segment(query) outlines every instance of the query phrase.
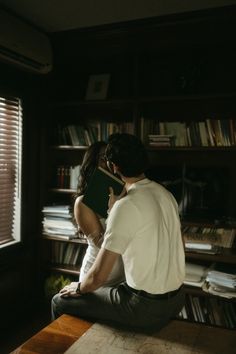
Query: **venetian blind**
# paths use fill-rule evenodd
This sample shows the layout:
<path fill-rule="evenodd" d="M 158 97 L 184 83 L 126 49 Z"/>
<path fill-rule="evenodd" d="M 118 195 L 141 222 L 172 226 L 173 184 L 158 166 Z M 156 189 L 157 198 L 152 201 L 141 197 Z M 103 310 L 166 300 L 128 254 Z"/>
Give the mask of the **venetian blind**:
<path fill-rule="evenodd" d="M 0 97 L 0 246 L 8 242 L 20 240 L 20 223 L 21 201 L 21 171 L 22 149 L 22 115 L 21 100 L 16 98 L 8 98 Z"/>

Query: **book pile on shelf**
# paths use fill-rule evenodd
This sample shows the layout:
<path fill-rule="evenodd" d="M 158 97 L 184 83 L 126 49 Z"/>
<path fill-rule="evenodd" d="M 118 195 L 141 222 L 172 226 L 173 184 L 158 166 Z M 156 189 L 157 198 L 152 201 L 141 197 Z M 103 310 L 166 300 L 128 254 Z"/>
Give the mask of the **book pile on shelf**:
<path fill-rule="evenodd" d="M 57 167 L 56 178 L 56 187 L 62 189 L 68 189 L 75 190 L 77 189 L 79 174 L 80 176 L 80 170 L 81 166 L 80 165 L 74 166 L 69 166 L 61 165 Z"/>
<path fill-rule="evenodd" d="M 202 289 L 205 291 L 214 295 L 217 295 L 221 297 L 230 298 L 236 298 L 236 268 L 231 266 L 229 267 L 217 265 L 216 268 L 209 271 L 206 278 L 206 282 L 203 285 Z"/>
<path fill-rule="evenodd" d="M 184 284 L 189 286 L 200 287 L 203 291 L 219 296 L 227 298 L 236 298 L 236 267 L 228 266 L 224 266 L 217 264 L 212 264 L 209 266 L 207 266 L 186 262 L 185 277 Z"/>
<path fill-rule="evenodd" d="M 74 221 L 70 205 L 52 205 L 50 206 L 45 206 L 42 210 L 44 217 L 42 222 L 43 226 L 43 233 L 47 235 L 47 236 L 51 236 L 67 240 L 79 237 L 78 236 L 78 229 Z"/>
<path fill-rule="evenodd" d="M 185 242 L 185 251 L 188 252 L 192 252 L 210 254 L 220 254 L 222 250 L 221 247 L 208 243 L 194 242 L 190 241 L 192 242 Z"/>
<path fill-rule="evenodd" d="M 198 121 L 184 122 L 183 121 L 171 122 L 158 121 L 157 119 L 142 118 L 141 119 L 141 138 L 145 144 L 149 134 L 169 135 L 174 136 L 173 145 L 177 147 L 227 147 L 236 145 L 236 127 L 234 119 L 216 119 L 206 118 Z"/>
<path fill-rule="evenodd" d="M 77 243 L 73 243 L 57 242 L 57 241 L 53 243 L 52 248 L 52 254 L 51 261 L 52 259 L 52 264 L 58 265 L 58 264 L 62 265 L 75 266 L 80 266 L 85 253 L 86 249 L 82 244 Z"/>
<path fill-rule="evenodd" d="M 185 267 L 185 277 L 184 284 L 189 286 L 200 287 L 200 289 L 203 285 L 206 279 L 210 267 L 205 266 L 188 262 L 186 262 Z"/>
<path fill-rule="evenodd" d="M 210 227 L 191 225 L 182 226 L 182 233 L 185 245 L 185 250 L 190 252 L 194 252 L 212 254 L 216 254 L 221 252 L 223 248 L 231 248 L 233 245 L 235 237 L 235 229 L 229 229 L 214 227 Z"/>
<path fill-rule="evenodd" d="M 168 135 L 152 134 L 148 134 L 148 142 L 149 146 L 156 147 L 169 147 L 174 146 L 174 136 L 172 135 Z"/>

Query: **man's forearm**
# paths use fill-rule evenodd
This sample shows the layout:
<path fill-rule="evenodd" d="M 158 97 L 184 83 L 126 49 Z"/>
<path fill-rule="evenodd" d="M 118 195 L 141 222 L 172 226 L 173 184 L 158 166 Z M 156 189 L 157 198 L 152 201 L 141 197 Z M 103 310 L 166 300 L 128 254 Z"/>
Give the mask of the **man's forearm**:
<path fill-rule="evenodd" d="M 103 285 L 104 285 L 113 267 L 113 266 L 119 255 L 111 251 L 106 250 L 104 249 L 100 249 L 99 253 L 94 263 L 86 275 L 84 279 L 81 283 L 80 286 L 80 290 L 81 294 L 95 291 L 96 290 Z"/>
<path fill-rule="evenodd" d="M 105 283 L 105 280 L 101 279 L 100 279 L 95 275 L 93 271 L 89 271 L 86 276 L 83 280 L 80 285 L 80 291 L 82 294 L 92 292 L 96 290 L 100 287 Z"/>

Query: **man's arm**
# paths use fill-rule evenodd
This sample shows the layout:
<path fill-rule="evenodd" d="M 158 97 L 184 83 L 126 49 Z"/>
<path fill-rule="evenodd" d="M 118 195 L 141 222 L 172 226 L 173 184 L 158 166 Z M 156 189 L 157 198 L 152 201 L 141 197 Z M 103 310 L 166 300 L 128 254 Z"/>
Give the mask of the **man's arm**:
<path fill-rule="evenodd" d="M 116 261 L 119 256 L 119 254 L 102 248 L 99 252 L 93 265 L 90 269 L 85 278 L 81 284 L 80 289 L 82 293 L 92 292 L 93 291 L 97 289 L 105 283 Z"/>
<path fill-rule="evenodd" d="M 116 261 L 120 254 L 101 248 L 99 252 L 94 263 L 86 275 L 84 280 L 80 283 L 80 290 L 81 294 L 91 292 L 97 289 L 103 285 L 107 279 Z M 66 297 L 77 297 L 80 295 L 76 293 L 76 290 L 78 283 L 73 283 L 63 288 L 60 292 L 61 296 Z"/>

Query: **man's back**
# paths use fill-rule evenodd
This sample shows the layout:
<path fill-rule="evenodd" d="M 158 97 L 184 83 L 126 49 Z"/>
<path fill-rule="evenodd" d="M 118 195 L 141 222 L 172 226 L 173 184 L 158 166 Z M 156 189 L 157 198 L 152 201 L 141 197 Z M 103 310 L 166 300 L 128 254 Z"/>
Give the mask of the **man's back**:
<path fill-rule="evenodd" d="M 110 216 L 105 237 L 106 239 L 103 246 L 107 249 L 120 253 L 123 257 L 125 266 L 127 283 L 132 287 L 136 289 L 142 289 L 150 293 L 164 293 L 178 288 L 183 282 L 185 269 L 184 262 L 184 253 L 179 220 L 177 203 L 171 194 L 164 188 L 160 185 L 145 178 L 133 184 L 127 191 L 127 196 L 120 200 L 114 207 Z"/>

